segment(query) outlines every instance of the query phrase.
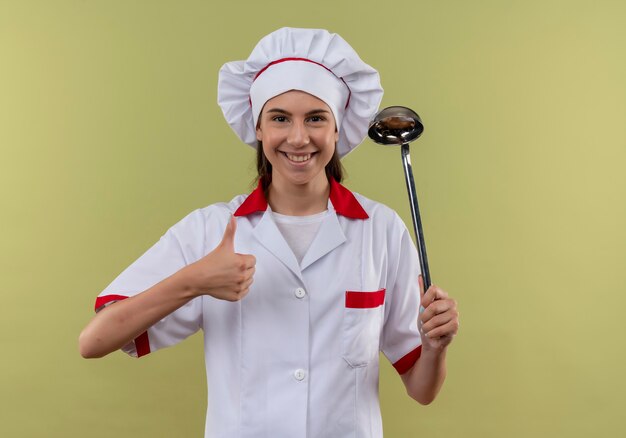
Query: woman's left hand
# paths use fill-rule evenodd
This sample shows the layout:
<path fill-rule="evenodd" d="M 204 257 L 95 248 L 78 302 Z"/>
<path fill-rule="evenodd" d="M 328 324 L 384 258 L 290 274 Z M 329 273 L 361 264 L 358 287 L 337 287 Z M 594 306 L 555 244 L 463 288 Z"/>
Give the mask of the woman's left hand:
<path fill-rule="evenodd" d="M 449 297 L 445 291 L 434 284 L 430 286 L 428 290 L 424 293 L 424 284 L 421 274 L 418 279 L 420 287 L 421 306 L 424 308 L 420 313 L 418 320 L 418 326 L 422 339 L 422 347 L 424 351 L 432 350 L 441 351 L 445 349 L 451 342 L 454 336 L 457 334 L 459 326 L 459 313 L 457 309 L 457 302 Z"/>

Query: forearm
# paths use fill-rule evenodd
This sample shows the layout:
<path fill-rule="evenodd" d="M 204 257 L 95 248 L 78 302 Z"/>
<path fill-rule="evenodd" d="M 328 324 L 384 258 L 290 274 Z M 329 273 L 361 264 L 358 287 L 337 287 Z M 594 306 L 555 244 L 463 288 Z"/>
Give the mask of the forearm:
<path fill-rule="evenodd" d="M 159 321 L 194 298 L 197 294 L 188 284 L 184 275 L 179 271 L 137 295 L 112 304 L 98 312 L 79 335 L 79 344 L 80 354 L 86 358 L 95 358 L 102 357 L 121 348 Z"/>
<path fill-rule="evenodd" d="M 425 405 L 430 403 L 435 399 L 443 384 L 446 376 L 446 348 L 439 350 L 423 350 L 421 356 L 413 367 L 406 373 L 402 377 L 408 393 L 410 396 L 421 404 Z"/>

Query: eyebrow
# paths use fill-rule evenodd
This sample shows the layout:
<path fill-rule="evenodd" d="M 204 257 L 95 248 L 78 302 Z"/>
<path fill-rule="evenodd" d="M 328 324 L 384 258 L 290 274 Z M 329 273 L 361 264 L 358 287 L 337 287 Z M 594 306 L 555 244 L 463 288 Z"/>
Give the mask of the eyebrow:
<path fill-rule="evenodd" d="M 272 108 L 267 111 L 267 113 L 275 113 L 284 114 L 289 116 L 293 116 L 290 112 L 283 109 L 277 108 Z M 315 114 L 325 113 L 329 113 L 329 111 L 324 109 L 315 109 L 306 113 L 305 116 L 309 116 Z"/>

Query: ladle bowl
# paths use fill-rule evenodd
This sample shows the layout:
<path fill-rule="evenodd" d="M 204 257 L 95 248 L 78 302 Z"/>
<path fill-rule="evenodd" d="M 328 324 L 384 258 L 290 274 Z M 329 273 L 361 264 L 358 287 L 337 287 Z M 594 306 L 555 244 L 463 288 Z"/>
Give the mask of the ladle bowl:
<path fill-rule="evenodd" d="M 420 118 L 417 113 L 407 107 L 399 106 L 392 106 L 386 108 L 379 112 L 370 124 L 368 132 L 369 137 L 376 143 L 384 145 L 399 145 L 412 142 L 422 134 L 424 128 Z"/>

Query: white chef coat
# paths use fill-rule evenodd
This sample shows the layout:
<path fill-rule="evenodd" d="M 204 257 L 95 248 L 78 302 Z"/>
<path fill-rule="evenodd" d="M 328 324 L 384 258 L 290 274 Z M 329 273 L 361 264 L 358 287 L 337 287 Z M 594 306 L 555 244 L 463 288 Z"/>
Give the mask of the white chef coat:
<path fill-rule="evenodd" d="M 96 308 L 141 292 L 209 253 L 219 244 L 231 214 L 237 217 L 235 252 L 256 256 L 254 281 L 246 297 L 236 303 L 207 296 L 195 298 L 156 324 L 122 350 L 137 357 L 174 344 L 203 328 L 208 397 L 205 438 L 382 437 L 382 424 L 378 399 L 379 351 L 383 352 L 400 374 L 408 371 L 419 357 L 422 342 L 417 328 L 419 305 L 418 276 L 420 272 L 416 249 L 403 222 L 392 209 L 348 190 L 332 180 L 328 212 L 300 265 L 275 224 L 260 186 L 249 195 L 236 196 L 231 202 L 215 204 L 194 211 L 167 230 L 160 240 L 119 275 L 96 299 Z"/>

